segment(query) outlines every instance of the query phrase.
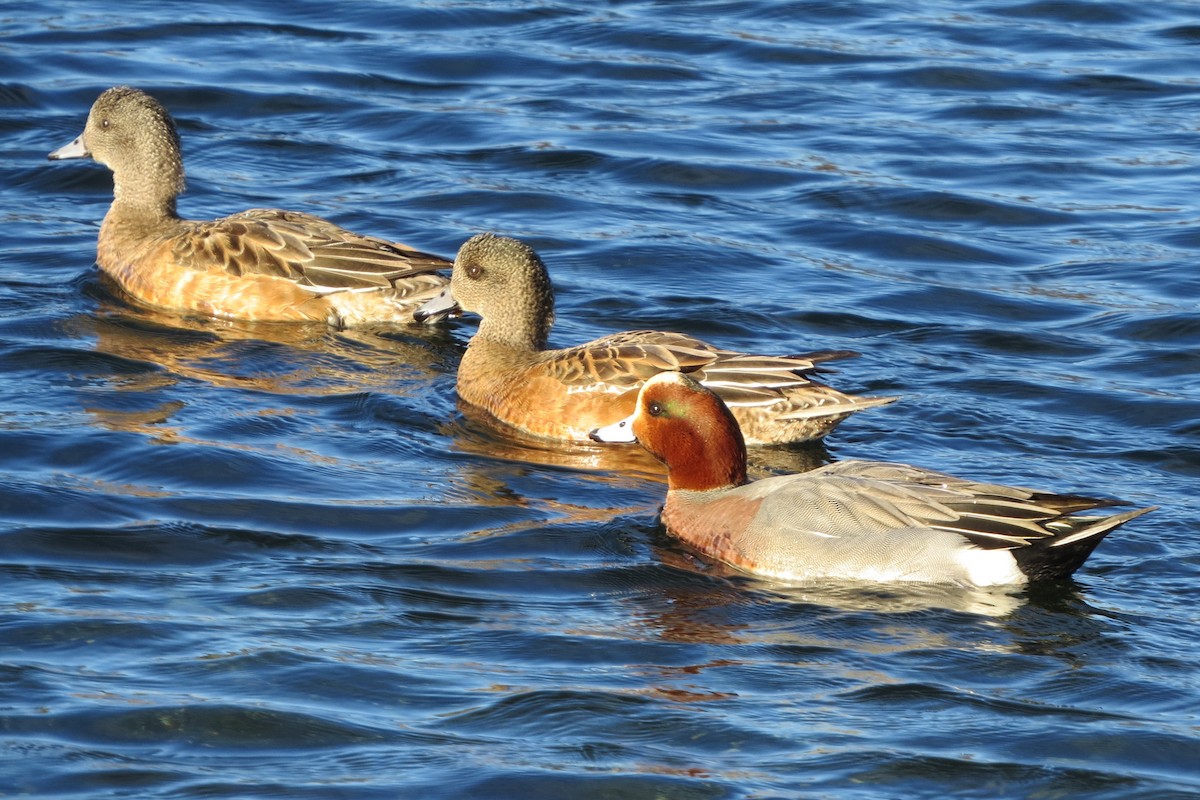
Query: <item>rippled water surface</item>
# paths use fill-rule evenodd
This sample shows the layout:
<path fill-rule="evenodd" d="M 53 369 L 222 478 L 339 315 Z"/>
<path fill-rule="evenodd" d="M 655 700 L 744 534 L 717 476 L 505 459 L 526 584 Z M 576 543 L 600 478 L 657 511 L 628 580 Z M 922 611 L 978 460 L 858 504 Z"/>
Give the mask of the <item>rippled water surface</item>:
<path fill-rule="evenodd" d="M 392 2 L 187 4 L 60 2 L 0 7 L 0 374 L 0 797 L 163 798 L 1200 798 L 1200 308 L 1200 163 L 1200 17 L 1193 2 L 773 2 Z M 476 323 L 468 318 L 441 329 L 355 332 L 217 323 L 140 310 L 115 297 L 94 270 L 95 235 L 112 193 L 109 172 L 94 163 L 48 163 L 45 154 L 76 136 L 97 93 L 124 82 L 155 93 L 178 118 L 190 182 L 179 210 L 197 219 L 267 205 L 319 213 L 349 227 L 448 255 L 481 229 L 523 237 L 543 253 L 558 287 L 557 345 L 633 327 L 680 329 L 747 351 L 859 350 L 833 380 L 845 390 L 903 395 L 903 402 L 851 418 L 822 446 L 757 452 L 758 475 L 852 456 L 901 460 L 970 476 L 1161 505 L 1110 537 L 1070 584 L 1010 593 L 766 584 L 698 558 L 655 526 L 663 474 L 641 451 L 559 448 L 514 440 L 465 415 L 454 400 L 454 367 Z"/>

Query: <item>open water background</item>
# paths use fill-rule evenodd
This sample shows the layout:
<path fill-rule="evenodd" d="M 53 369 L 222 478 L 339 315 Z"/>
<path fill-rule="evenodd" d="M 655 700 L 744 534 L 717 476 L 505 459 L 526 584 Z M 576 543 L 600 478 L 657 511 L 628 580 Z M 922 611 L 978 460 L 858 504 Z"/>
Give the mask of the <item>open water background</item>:
<path fill-rule="evenodd" d="M 14 1 L 0 12 L 0 797 L 157 798 L 1154 798 L 1200 798 L 1200 218 L 1200 7 L 1193 3 L 1072 0 L 561 2 L 36 2 Z M 263 205 L 303 210 L 445 255 L 481 229 L 524 237 L 544 254 L 559 291 L 559 346 L 634 326 L 679 329 L 748 351 L 861 350 L 832 380 L 845 390 L 903 394 L 903 402 L 849 419 L 825 446 L 756 453 L 759 474 L 850 456 L 902 460 L 966 475 L 1163 506 L 1110 536 L 1072 584 L 1006 594 L 839 586 L 791 588 L 754 581 L 697 558 L 655 528 L 662 473 L 640 453 L 515 443 L 457 409 L 452 378 L 473 321 L 436 331 L 346 332 L 193 321 L 133 308 L 110 295 L 93 268 L 95 235 L 112 193 L 108 171 L 90 162 L 47 163 L 45 154 L 77 135 L 98 92 L 123 82 L 155 93 L 179 120 L 190 181 L 180 212 L 205 218 Z"/>

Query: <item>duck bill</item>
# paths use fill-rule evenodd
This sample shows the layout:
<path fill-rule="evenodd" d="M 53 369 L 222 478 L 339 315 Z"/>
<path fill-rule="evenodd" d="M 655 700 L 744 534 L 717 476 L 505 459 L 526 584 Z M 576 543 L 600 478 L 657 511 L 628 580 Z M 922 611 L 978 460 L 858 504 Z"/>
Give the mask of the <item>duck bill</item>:
<path fill-rule="evenodd" d="M 82 134 L 70 142 L 48 154 L 49 160 L 59 160 L 81 158 L 85 158 L 90 156 L 90 152 L 85 144 L 83 135 Z"/>
<path fill-rule="evenodd" d="M 428 323 L 437 322 L 452 316 L 457 316 L 461 311 L 451 292 L 449 284 L 440 293 L 425 302 L 413 312 L 414 320 L 420 323 Z"/>
<path fill-rule="evenodd" d="M 638 441 L 633 432 L 633 422 L 636 414 L 609 425 L 589 431 L 589 437 L 594 441 L 612 443 L 630 443 Z"/>

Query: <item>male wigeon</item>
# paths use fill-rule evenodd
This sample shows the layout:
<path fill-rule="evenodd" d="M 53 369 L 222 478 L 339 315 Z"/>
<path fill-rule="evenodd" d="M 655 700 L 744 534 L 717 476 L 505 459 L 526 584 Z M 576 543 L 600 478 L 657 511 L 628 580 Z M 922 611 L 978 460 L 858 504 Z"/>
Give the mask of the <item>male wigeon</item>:
<path fill-rule="evenodd" d="M 342 328 L 374 323 L 412 323 L 412 310 L 445 287 L 448 279 L 433 272 L 451 267 L 450 261 L 377 238 L 355 234 L 321 218 L 301 212 L 257 208 L 212 221 L 183 220 L 176 214 L 176 199 L 185 186 L 180 143 L 172 118 L 159 102 L 141 90 L 119 86 L 103 92 L 92 106 L 82 135 L 49 155 L 52 160 L 90 157 L 112 169 L 115 197 L 99 231 L 97 262 L 134 299 L 160 308 L 226 318 L 265 321 L 320 321 Z"/>
<path fill-rule="evenodd" d="M 607 442 L 639 442 L 668 468 L 668 491 L 660 519 L 667 530 L 701 552 L 748 571 L 784 581 L 802 582 L 822 579 L 941 583 L 986 587 L 1065 578 L 1074 572 L 1110 530 L 1153 509 L 1142 508 L 1108 516 L 1087 516 L 1077 513 L 1120 503 L 971 481 L 898 463 L 851 461 L 835 463 L 807 472 L 747 482 L 745 446 L 734 417 L 716 395 L 685 375 L 665 372 L 644 383 L 633 415 L 592 433 L 594 439 Z"/>
<path fill-rule="evenodd" d="M 794 356 L 757 356 L 720 349 L 685 334 L 650 331 L 626 331 L 566 349 L 547 349 L 548 336 L 554 317 L 554 295 L 545 266 L 533 249 L 518 240 L 487 233 L 476 235 L 462 245 L 455 260 L 450 285 L 416 312 L 417 319 L 462 309 L 483 318 L 462 359 L 457 374 L 457 390 L 462 400 L 531 435 L 560 440 L 587 441 L 590 430 L 626 417 L 635 407 L 638 389 L 647 378 L 666 370 L 686 370 L 719 393 L 738 419 L 748 443 L 773 444 L 816 439 L 828 433 L 837 423 L 855 411 L 892 402 L 894 397 L 866 398 L 845 394 L 812 379 L 820 363 L 857 354 L 847 351 L 826 351 Z"/>

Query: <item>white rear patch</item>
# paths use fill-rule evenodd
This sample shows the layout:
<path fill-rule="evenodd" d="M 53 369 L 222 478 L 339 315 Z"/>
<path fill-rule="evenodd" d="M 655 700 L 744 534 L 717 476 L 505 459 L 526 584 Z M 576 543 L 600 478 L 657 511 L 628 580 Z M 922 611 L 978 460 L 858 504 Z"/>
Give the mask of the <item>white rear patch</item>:
<path fill-rule="evenodd" d="M 999 549 L 987 550 L 972 547 L 959 550 L 956 557 L 967 573 L 969 580 L 974 584 L 981 587 L 1007 585 L 1020 585 L 1027 583 L 1027 578 L 1018 566 L 1015 559 L 1008 550 Z"/>

